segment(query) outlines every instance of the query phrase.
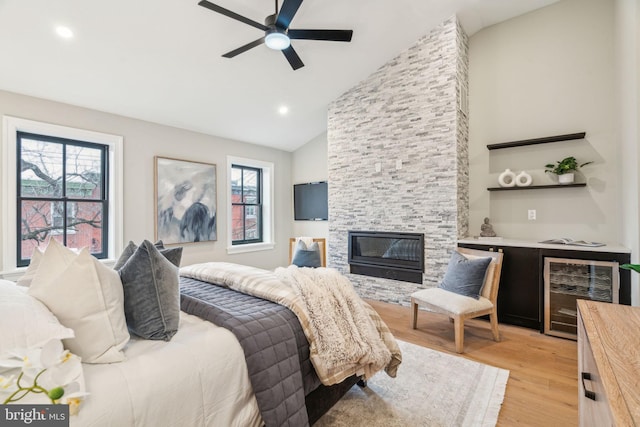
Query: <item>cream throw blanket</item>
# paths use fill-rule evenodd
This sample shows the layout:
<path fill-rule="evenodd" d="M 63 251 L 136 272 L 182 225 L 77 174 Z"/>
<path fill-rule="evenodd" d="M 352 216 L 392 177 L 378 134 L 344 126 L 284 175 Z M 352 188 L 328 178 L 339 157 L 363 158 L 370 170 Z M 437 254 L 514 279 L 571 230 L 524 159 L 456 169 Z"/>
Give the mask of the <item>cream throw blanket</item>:
<path fill-rule="evenodd" d="M 298 317 L 310 345 L 310 358 L 322 383 L 326 385 L 336 384 L 354 374 L 368 378 L 383 368 L 393 378 L 401 361 L 400 350 L 392 334 L 374 309 L 359 298 L 349 280 L 336 270 L 328 268 L 300 268 L 293 266 L 278 268 L 275 272 L 237 264 L 210 262 L 180 268 L 180 275 L 225 286 L 238 291 L 275 302 L 287 307 Z"/>

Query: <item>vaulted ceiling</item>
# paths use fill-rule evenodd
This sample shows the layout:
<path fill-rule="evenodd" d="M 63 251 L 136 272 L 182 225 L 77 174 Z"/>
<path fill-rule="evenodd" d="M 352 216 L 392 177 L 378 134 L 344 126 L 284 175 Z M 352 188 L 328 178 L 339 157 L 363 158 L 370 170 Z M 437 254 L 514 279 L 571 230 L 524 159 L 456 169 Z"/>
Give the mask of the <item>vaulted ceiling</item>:
<path fill-rule="evenodd" d="M 293 71 L 281 53 L 260 45 L 230 60 L 220 55 L 263 36 L 258 29 L 198 6 L 197 0 L 111 0 L 107 2 L 80 0 L 0 0 L 0 89 L 233 139 L 293 151 L 326 130 L 326 112 L 329 103 L 408 47 L 452 14 L 456 13 L 469 36 L 485 27 L 552 3 L 556 0 L 305 0 L 292 21 L 291 28 L 353 29 L 353 40 L 349 43 L 297 40 L 292 42 L 305 67 Z M 211 0 L 217 4 L 260 23 L 275 10 L 275 0 Z M 56 35 L 55 27 L 65 25 L 74 33 L 67 40 Z M 278 110 L 285 105 L 290 111 L 282 116 Z"/>

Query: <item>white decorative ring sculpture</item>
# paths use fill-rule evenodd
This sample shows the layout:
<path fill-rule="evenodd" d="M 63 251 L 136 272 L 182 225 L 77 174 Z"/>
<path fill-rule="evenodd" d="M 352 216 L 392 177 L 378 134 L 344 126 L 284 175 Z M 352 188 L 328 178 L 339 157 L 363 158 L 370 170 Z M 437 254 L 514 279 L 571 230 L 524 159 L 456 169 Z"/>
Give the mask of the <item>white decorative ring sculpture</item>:
<path fill-rule="evenodd" d="M 499 175 L 498 180 L 500 186 L 503 187 L 512 187 L 516 185 L 516 174 L 509 169 L 507 169 Z"/>
<path fill-rule="evenodd" d="M 523 171 L 517 175 L 515 179 L 516 185 L 521 187 L 530 186 L 532 183 L 532 177 L 527 172 Z"/>

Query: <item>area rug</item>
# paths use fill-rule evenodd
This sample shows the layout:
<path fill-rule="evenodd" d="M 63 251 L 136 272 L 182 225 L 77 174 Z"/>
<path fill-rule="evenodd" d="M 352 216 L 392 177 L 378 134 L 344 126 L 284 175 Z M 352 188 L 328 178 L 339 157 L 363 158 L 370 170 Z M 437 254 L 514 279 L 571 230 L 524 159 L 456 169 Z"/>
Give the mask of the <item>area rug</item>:
<path fill-rule="evenodd" d="M 338 427 L 373 426 L 398 427 L 427 426 L 432 427 L 495 426 L 504 396 L 509 371 L 415 345 L 398 340 L 403 359 L 395 379 L 389 377 L 382 371 L 369 380 L 366 389 L 355 386 L 327 413 L 315 423 L 313 427 Z"/>

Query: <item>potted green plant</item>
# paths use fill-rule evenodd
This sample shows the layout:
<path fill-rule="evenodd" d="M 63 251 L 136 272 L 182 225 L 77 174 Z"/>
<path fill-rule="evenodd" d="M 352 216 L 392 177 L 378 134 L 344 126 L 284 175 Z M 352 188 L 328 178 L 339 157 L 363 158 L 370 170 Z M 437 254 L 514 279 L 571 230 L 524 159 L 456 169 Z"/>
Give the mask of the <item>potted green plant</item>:
<path fill-rule="evenodd" d="M 594 162 L 591 161 L 580 164 L 577 161 L 575 157 L 571 156 L 556 162 L 556 164 L 549 164 L 545 165 L 545 172 L 552 173 L 557 175 L 559 183 L 564 184 L 572 183 L 574 180 L 574 172 L 578 170 L 582 167 Z"/>
<path fill-rule="evenodd" d="M 640 273 L 640 264 L 624 264 L 620 265 L 620 268 L 630 270 L 636 271 L 636 272 Z"/>

